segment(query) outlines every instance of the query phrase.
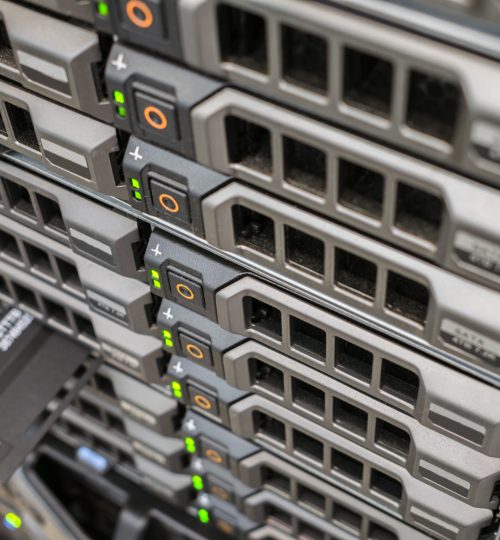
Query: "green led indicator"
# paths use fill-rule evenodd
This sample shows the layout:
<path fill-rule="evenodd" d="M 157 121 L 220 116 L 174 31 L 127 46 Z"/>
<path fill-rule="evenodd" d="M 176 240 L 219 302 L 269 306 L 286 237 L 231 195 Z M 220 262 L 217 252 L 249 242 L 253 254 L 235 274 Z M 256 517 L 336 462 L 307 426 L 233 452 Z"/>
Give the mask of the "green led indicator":
<path fill-rule="evenodd" d="M 126 117 L 126 108 L 122 106 L 118 106 L 116 109 L 117 114 L 121 117 Z"/>
<path fill-rule="evenodd" d="M 172 381 L 174 382 L 171 382 L 171 386 L 173 393 L 174 397 L 175 397 L 178 399 L 182 399 L 183 395 L 182 392 L 182 388 L 180 383 L 176 381 Z"/>
<path fill-rule="evenodd" d="M 186 451 L 191 454 L 195 454 L 197 450 L 196 449 L 196 444 L 195 440 L 191 437 L 186 437 L 184 440 Z"/>
<path fill-rule="evenodd" d="M 172 348 L 174 345 L 172 338 L 172 333 L 168 330 L 164 330 L 163 329 L 162 334 L 164 341 L 165 346 Z"/>
<path fill-rule="evenodd" d="M 130 181 L 131 186 L 136 189 L 140 189 L 141 187 L 139 180 L 135 178 L 131 178 Z"/>
<path fill-rule="evenodd" d="M 200 491 L 202 491 L 204 488 L 204 483 L 202 477 L 199 475 L 193 475 L 192 478 L 192 484 L 195 490 Z"/>
<path fill-rule="evenodd" d="M 210 521 L 210 517 L 209 512 L 205 509 L 202 508 L 198 510 L 198 518 L 200 522 L 204 524 L 208 524 Z"/>
<path fill-rule="evenodd" d="M 107 3 L 108 2 L 100 1 L 98 2 L 97 3 L 97 11 L 99 15 L 103 17 L 107 17 L 109 14 L 109 7 Z"/>
<path fill-rule="evenodd" d="M 8 529 L 12 530 L 16 530 L 20 528 L 21 528 L 22 524 L 23 523 L 21 518 L 16 514 L 12 512 L 10 512 L 5 515 L 3 519 L 3 523 Z"/>
<path fill-rule="evenodd" d="M 154 279 L 159 279 L 160 277 L 160 275 L 158 271 L 154 269 L 151 269 L 150 272 L 150 276 Z"/>
<path fill-rule="evenodd" d="M 153 281 L 153 287 L 157 289 L 161 289 L 161 282 L 159 280 L 155 279 Z"/>
<path fill-rule="evenodd" d="M 142 200 L 142 194 L 138 191 L 134 191 L 133 194 L 134 192 L 134 196 L 138 201 Z"/>
<path fill-rule="evenodd" d="M 123 92 L 118 90 L 115 90 L 113 93 L 113 97 L 115 102 L 119 104 L 124 104 L 125 102 L 125 96 Z"/>

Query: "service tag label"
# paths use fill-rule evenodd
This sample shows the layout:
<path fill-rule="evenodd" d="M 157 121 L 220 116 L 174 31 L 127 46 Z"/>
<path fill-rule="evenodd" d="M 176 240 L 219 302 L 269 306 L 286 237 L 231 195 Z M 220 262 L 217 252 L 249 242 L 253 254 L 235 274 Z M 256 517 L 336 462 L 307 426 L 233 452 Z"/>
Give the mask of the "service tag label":
<path fill-rule="evenodd" d="M 500 276 L 500 246 L 471 234 L 463 231 L 458 231 L 455 236 L 454 243 L 454 250 L 459 259 L 484 271 Z"/>
<path fill-rule="evenodd" d="M 441 323 L 440 332 L 441 339 L 446 343 L 465 352 L 474 356 L 480 360 L 492 363 L 496 363 L 500 362 L 500 343 L 458 323 L 449 319 L 443 319 Z"/>

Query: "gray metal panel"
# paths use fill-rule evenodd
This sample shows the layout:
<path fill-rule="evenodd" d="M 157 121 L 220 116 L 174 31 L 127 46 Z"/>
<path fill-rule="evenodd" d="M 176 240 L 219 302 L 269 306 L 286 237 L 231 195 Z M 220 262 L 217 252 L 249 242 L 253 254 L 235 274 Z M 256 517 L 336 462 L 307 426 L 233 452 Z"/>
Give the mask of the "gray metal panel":
<path fill-rule="evenodd" d="M 97 191 L 125 199 L 126 195 L 126 186 L 120 183 L 117 171 L 113 162 L 119 149 L 116 130 L 112 127 L 1 81 L 0 83 L 0 113 L 5 127 L 4 132 L 0 132 L 0 144 L 42 163 L 51 171 L 61 174 L 73 182 Z M 24 113 L 18 110 L 23 109 Z"/>
<path fill-rule="evenodd" d="M 29 0 L 30 3 L 35 5 L 69 17 L 80 19 L 89 23 L 93 22 L 94 5 L 91 0 Z"/>
<path fill-rule="evenodd" d="M 0 225 L 4 234 L 16 239 L 20 257 L 16 259 L 17 264 L 32 274 L 73 295 L 88 302 L 91 309 L 110 318 L 114 321 L 135 331 L 146 334 L 157 334 L 156 325 L 150 321 L 148 315 L 153 299 L 147 285 L 139 281 L 119 275 L 75 253 L 67 247 L 4 216 L 0 216 Z"/>
<path fill-rule="evenodd" d="M 421 33 L 435 39 L 449 43 L 496 59 L 500 58 L 500 46 L 497 25 L 500 18 L 500 7 L 497 0 L 342 0 L 319 0 L 326 4 L 330 4 L 356 11 L 363 15 L 380 19 L 392 24 L 404 27 L 413 32 Z"/>
<path fill-rule="evenodd" d="M 99 64 L 104 62 L 97 33 L 2 0 L 0 4 L 0 16 L 3 21 L 12 49 L 12 61 L 8 61 L 8 57 L 2 56 L 0 63 L 0 74 L 17 82 L 27 89 L 37 92 L 56 101 L 107 122 L 111 122 L 113 116 L 110 103 L 102 94 L 104 89 L 98 87 L 101 83 L 96 75 Z"/>
<path fill-rule="evenodd" d="M 264 486 L 266 490 L 272 491 L 280 496 L 289 500 L 329 521 L 335 520 L 335 509 L 336 505 L 344 507 L 361 516 L 359 539 L 367 540 L 374 527 L 381 526 L 394 534 L 398 540 L 422 540 L 428 537 L 405 524 L 324 481 L 308 473 L 276 456 L 274 456 L 266 451 L 262 451 L 241 461 L 239 472 L 239 477 L 251 486 L 257 487 Z M 267 468 L 286 477 L 289 481 L 286 487 L 273 485 L 272 480 L 266 481 L 265 474 Z M 324 504 L 323 508 L 316 507 L 312 508 L 306 497 L 302 496 L 305 488 L 324 498 Z"/>
<path fill-rule="evenodd" d="M 273 493 L 263 491 L 248 497 L 245 501 L 245 513 L 251 518 L 260 523 L 273 522 L 273 513 L 274 509 L 279 509 L 279 517 L 287 516 L 289 523 L 285 523 L 278 519 L 278 526 L 281 526 L 295 538 L 300 538 L 304 531 L 310 532 L 311 528 L 318 535 L 327 540 L 352 540 L 359 538 L 358 534 L 352 533 L 340 528 L 335 523 L 331 524 L 319 518 L 314 514 L 291 503 L 282 499 Z"/>
<path fill-rule="evenodd" d="M 374 318 L 387 325 L 401 328 L 437 347 L 448 349 L 454 355 L 475 365 L 480 369 L 498 375 L 500 367 L 500 345 L 494 313 L 500 310 L 500 297 L 496 292 L 471 283 L 450 273 L 304 211 L 247 187 L 234 183 L 205 199 L 203 206 L 207 241 L 222 249 L 240 255 L 282 275 L 306 284 L 312 289 L 351 306 L 367 317 Z M 233 208 L 240 205 L 268 218 L 273 233 L 272 250 L 266 243 L 266 237 L 255 234 L 255 243 L 249 243 L 242 237 L 245 225 L 236 225 Z M 371 268 L 362 270 L 360 276 L 347 270 L 343 275 L 342 257 L 346 252 Z M 458 328 L 467 328 L 474 339 L 484 339 L 484 347 L 475 351 L 470 342 L 464 345 L 459 339 Z M 422 311 L 416 317 L 411 308 L 411 282 L 421 291 L 415 298 Z M 395 285 L 400 278 L 394 276 L 400 276 L 409 281 L 395 294 Z M 306 249 L 315 241 L 322 246 L 312 253 Z M 368 285 L 372 292 L 365 292 L 364 285 L 358 278 L 371 280 Z M 307 235 L 293 241 L 290 230 Z M 400 299 L 393 305 L 394 294 Z M 364 272 L 372 271 L 369 278 Z"/>
<path fill-rule="evenodd" d="M 400 515 L 408 523 L 441 539 L 455 538 L 456 540 L 477 538 L 479 530 L 490 522 L 492 517 L 491 511 L 472 507 L 445 494 L 429 486 L 414 478 L 407 472 L 380 457 L 330 433 L 326 430 L 293 413 L 258 396 L 251 396 L 232 406 L 231 413 L 232 430 L 239 435 L 250 439 L 257 437 L 261 444 L 279 455 L 287 456 L 306 470 L 314 470 L 329 481 L 396 515 Z M 261 434 L 255 420 L 257 411 L 264 411 L 284 425 L 284 441 Z M 296 433 L 303 433 L 308 437 L 320 442 L 322 446 L 322 459 L 318 461 L 294 450 Z M 401 495 L 399 500 L 377 490 L 375 479 L 381 474 L 401 484 Z M 351 477 L 349 465 L 346 471 L 334 469 L 332 450 L 339 452 L 358 463 L 359 470 Z"/>
<path fill-rule="evenodd" d="M 60 290 L 6 262 L 0 261 L 0 275 L 3 279 L 0 299 L 10 304 L 18 304 L 34 315 L 37 319 L 42 320 L 52 327 L 76 338 L 95 349 L 102 352 L 106 360 L 136 376 L 145 380 L 158 379 L 158 364 L 163 355 L 160 340 L 153 337 L 135 333 L 90 309 L 86 303 Z M 33 292 L 33 296 L 27 296 L 26 290 Z"/>
<path fill-rule="evenodd" d="M 258 187 L 271 192 L 330 218 L 340 221 L 433 261 L 457 273 L 489 286 L 500 289 L 500 254 L 494 246 L 500 241 L 500 196 L 497 191 L 442 169 L 265 101 L 232 89 L 225 89 L 195 108 L 192 112 L 197 159 L 208 166 L 235 176 Z M 239 135 L 228 131 L 226 119 L 233 115 L 267 129 L 271 139 L 272 166 L 270 171 L 262 172 L 256 164 L 231 161 L 229 145 L 238 140 Z M 289 176 L 294 163 L 285 149 L 285 138 L 304 144 L 325 156 L 325 175 L 318 174 L 317 181 L 323 184 L 323 192 L 312 190 L 304 180 L 302 184 Z M 397 193 L 404 186 L 408 186 L 436 199 L 443 207 L 429 219 L 436 221 L 402 222 L 399 214 L 404 198 Z M 460 235 L 467 235 L 472 245 L 461 251 Z M 366 188 L 371 176 L 377 176 L 378 188 Z M 319 158 L 314 155 L 309 157 L 310 166 L 314 171 L 314 160 Z M 375 190 L 380 188 L 380 194 L 370 193 Z M 420 217 L 416 212 L 412 219 Z"/>
<path fill-rule="evenodd" d="M 56 240 L 72 247 L 75 252 L 114 270 L 124 276 L 143 279 L 145 272 L 136 259 L 142 242 L 136 221 L 123 214 L 112 210 L 100 203 L 74 193 L 66 188 L 4 161 L 0 160 L 0 169 L 1 173 L 0 190 L 2 201 L 0 212 Z M 29 204 L 21 195 L 19 200 L 14 200 L 17 194 L 10 191 L 12 186 L 15 190 L 20 185 L 28 191 Z M 47 199 L 51 201 L 54 208 L 47 207 Z"/>
<path fill-rule="evenodd" d="M 484 384 L 419 354 L 414 352 L 313 305 L 250 277 L 246 277 L 217 292 L 219 323 L 227 330 L 250 337 L 297 360 L 361 390 L 413 416 L 425 425 L 487 454 L 499 457 L 498 444 L 500 427 L 496 404 L 500 398 L 497 389 Z M 281 318 L 282 338 L 280 339 L 249 323 L 245 305 L 245 297 L 251 297 L 261 301 L 278 310 Z M 306 347 L 294 344 L 300 341 L 293 332 L 292 319 L 302 321 L 325 335 L 325 361 Z M 400 369 L 404 371 L 397 376 L 394 384 L 387 384 L 387 375 Z"/>
<path fill-rule="evenodd" d="M 500 459 L 484 456 L 420 424 L 409 416 L 377 401 L 337 381 L 261 345 L 248 342 L 224 355 L 226 379 L 231 385 L 246 391 L 251 391 L 326 428 L 340 437 L 349 439 L 407 469 L 412 476 L 474 506 L 489 507 L 496 482 L 500 480 Z M 256 360 L 281 372 L 283 389 L 265 385 L 266 379 L 260 385 L 253 382 L 257 368 Z"/>
<path fill-rule="evenodd" d="M 221 57 L 218 37 L 216 0 L 181 0 L 180 5 L 180 18 L 184 40 L 183 47 L 186 61 L 192 65 L 228 79 L 237 84 L 293 105 L 308 112 L 340 123 L 449 166 L 479 177 L 498 186 L 500 166 L 495 154 L 498 144 L 494 141 L 499 129 L 500 111 L 496 97 L 500 83 L 500 75 L 495 62 L 413 34 L 329 6 L 296 0 L 231 0 L 227 3 L 264 18 L 266 26 L 268 61 L 268 69 L 261 72 Z M 439 135 L 429 135 L 410 127 L 406 119 L 410 74 L 412 70 L 424 73 L 455 85 L 460 95 L 456 118 L 457 126 L 449 141 Z M 343 47 L 350 47 L 389 62 L 393 66 L 392 95 L 389 99 L 387 116 L 375 114 L 347 103 L 343 96 Z M 280 30 L 282 23 L 318 37 L 327 43 L 327 65 L 330 69 L 327 92 L 310 91 L 282 76 L 282 44 Z M 482 123 L 488 127 L 488 135 L 478 134 L 476 130 L 483 131 Z M 485 148 L 483 158 L 474 147 L 478 145 Z"/>

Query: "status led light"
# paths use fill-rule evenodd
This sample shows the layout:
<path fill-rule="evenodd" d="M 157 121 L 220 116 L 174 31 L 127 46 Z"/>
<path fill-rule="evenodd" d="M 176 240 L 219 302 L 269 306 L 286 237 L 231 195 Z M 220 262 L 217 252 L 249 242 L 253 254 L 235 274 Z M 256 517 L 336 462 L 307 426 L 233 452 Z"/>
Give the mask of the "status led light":
<path fill-rule="evenodd" d="M 187 453 L 194 454 L 196 453 L 196 444 L 195 440 L 191 437 L 185 437 L 184 442 Z"/>
<path fill-rule="evenodd" d="M 118 106 L 116 110 L 118 115 L 121 117 L 126 117 L 126 108 L 122 106 Z"/>
<path fill-rule="evenodd" d="M 138 191 L 134 191 L 134 196 L 138 201 L 142 200 L 142 194 Z"/>
<path fill-rule="evenodd" d="M 113 97 L 115 102 L 119 104 L 124 104 L 125 102 L 125 97 L 124 93 L 118 90 L 115 90 L 113 93 Z"/>
<path fill-rule="evenodd" d="M 130 181 L 131 186 L 136 189 L 140 189 L 141 187 L 140 181 L 139 180 L 135 178 L 131 178 Z"/>
<path fill-rule="evenodd" d="M 159 279 L 160 277 L 160 275 L 158 271 L 154 269 L 151 269 L 150 272 L 150 276 L 154 279 Z"/>
<path fill-rule="evenodd" d="M 208 510 L 202 508 L 198 510 L 198 518 L 200 522 L 204 524 L 208 524 L 210 521 L 210 516 Z"/>
<path fill-rule="evenodd" d="M 175 397 L 178 399 L 182 399 L 183 395 L 182 392 L 182 388 L 180 383 L 176 381 L 172 381 L 171 383 L 171 387 L 173 392 L 174 397 Z"/>
<path fill-rule="evenodd" d="M 160 281 L 155 279 L 154 281 L 153 279 L 153 287 L 157 289 L 160 289 L 161 287 L 161 283 Z"/>
<path fill-rule="evenodd" d="M 16 514 L 12 512 L 10 512 L 5 515 L 3 519 L 3 523 L 5 527 L 11 530 L 15 530 L 19 529 L 22 525 L 22 519 Z"/>
<path fill-rule="evenodd" d="M 174 345 L 172 338 L 172 333 L 168 330 L 164 330 L 163 329 L 162 334 L 164 341 L 165 346 L 172 348 Z"/>
<path fill-rule="evenodd" d="M 105 17 L 109 16 L 109 5 L 106 3 L 108 2 L 100 1 L 97 4 L 97 11 L 100 16 Z"/>
<path fill-rule="evenodd" d="M 204 489 L 204 483 L 202 477 L 199 475 L 193 475 L 192 478 L 192 484 L 195 490 L 200 491 Z"/>

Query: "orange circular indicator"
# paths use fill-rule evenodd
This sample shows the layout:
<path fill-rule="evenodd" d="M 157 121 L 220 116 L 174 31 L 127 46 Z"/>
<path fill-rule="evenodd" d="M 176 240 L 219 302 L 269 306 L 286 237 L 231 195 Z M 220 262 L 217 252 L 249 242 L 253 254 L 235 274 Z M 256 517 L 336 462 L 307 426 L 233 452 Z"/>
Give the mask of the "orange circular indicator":
<path fill-rule="evenodd" d="M 211 493 L 217 496 L 223 500 L 229 500 L 230 496 L 229 492 L 221 487 L 217 486 L 212 486 L 210 489 Z"/>
<path fill-rule="evenodd" d="M 187 285 L 180 283 L 179 282 L 176 286 L 176 290 L 180 296 L 186 299 L 192 301 L 195 297 L 195 296 L 193 292 Z"/>
<path fill-rule="evenodd" d="M 166 115 L 156 106 L 151 105 L 144 108 L 144 116 L 146 121 L 149 125 L 155 129 L 159 130 L 163 130 L 167 128 L 168 122 Z"/>
<path fill-rule="evenodd" d="M 220 453 L 213 449 L 207 449 L 205 452 L 205 457 L 211 461 L 216 464 L 220 464 L 224 462 L 223 458 L 220 454 Z"/>
<path fill-rule="evenodd" d="M 189 355 L 193 357 L 193 358 L 200 359 L 200 360 L 204 358 L 204 353 L 197 345 L 190 343 L 186 345 L 186 349 Z"/>
<path fill-rule="evenodd" d="M 220 530 L 224 533 L 230 535 L 228 534 L 233 534 L 235 530 L 233 525 L 225 521 L 219 519 L 216 523 L 217 528 Z"/>
<path fill-rule="evenodd" d="M 213 406 L 211 401 L 204 396 L 198 394 L 194 396 L 193 400 L 196 405 L 201 408 L 205 410 L 211 410 Z"/>
<path fill-rule="evenodd" d="M 152 26 L 154 19 L 152 11 L 146 3 L 140 0 L 128 0 L 126 7 L 126 13 L 129 19 L 133 24 L 142 29 L 146 29 Z"/>
<path fill-rule="evenodd" d="M 166 211 L 174 214 L 180 212 L 180 206 L 176 199 L 172 195 L 164 193 L 159 196 L 159 202 L 163 209 L 167 210 Z"/>

